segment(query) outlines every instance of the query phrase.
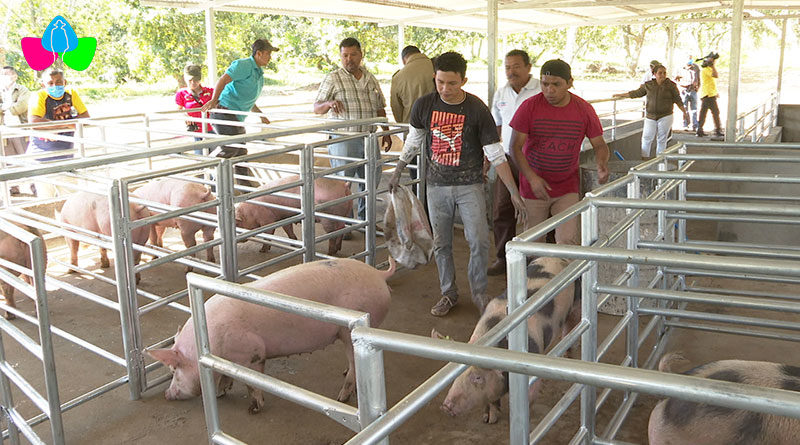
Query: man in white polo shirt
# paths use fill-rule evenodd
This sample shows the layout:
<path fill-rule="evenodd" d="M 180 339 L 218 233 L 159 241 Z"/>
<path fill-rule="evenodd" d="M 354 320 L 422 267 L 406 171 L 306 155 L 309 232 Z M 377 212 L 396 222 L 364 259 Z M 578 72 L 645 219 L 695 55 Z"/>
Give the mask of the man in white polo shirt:
<path fill-rule="evenodd" d="M 517 186 L 519 182 L 519 173 L 513 157 L 510 153 L 510 146 L 512 129 L 509 125 L 519 106 L 527 99 L 541 92 L 540 82 L 530 74 L 532 67 L 529 56 L 525 51 L 514 49 L 505 55 L 505 70 L 508 82 L 495 92 L 492 108 L 492 113 L 496 123 L 498 133 L 501 137 L 506 156 Z M 494 186 L 493 209 L 493 226 L 496 254 L 496 259 L 488 270 L 488 275 L 498 275 L 504 273 L 506 269 L 505 254 L 505 246 L 516 234 L 516 224 L 515 211 L 508 190 L 500 181 L 496 181 Z"/>

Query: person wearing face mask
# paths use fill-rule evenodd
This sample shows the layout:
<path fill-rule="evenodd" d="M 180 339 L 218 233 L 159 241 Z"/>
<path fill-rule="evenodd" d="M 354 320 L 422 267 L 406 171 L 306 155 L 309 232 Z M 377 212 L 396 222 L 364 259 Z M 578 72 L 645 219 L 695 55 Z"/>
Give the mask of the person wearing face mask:
<path fill-rule="evenodd" d="M 88 111 L 78 94 L 75 90 L 66 88 L 67 83 L 64 72 L 54 67 L 42 74 L 42 83 L 43 89 L 31 97 L 29 105 L 29 122 L 34 123 L 60 121 L 71 121 L 75 119 L 89 117 Z M 27 153 L 38 153 L 68 150 L 73 149 L 73 142 L 39 137 L 32 137 L 28 146 Z M 37 127 L 34 128 L 49 131 L 57 131 L 60 136 L 73 136 L 75 125 L 71 122 L 66 122 L 62 125 Z M 72 154 L 38 159 L 44 161 L 66 159 L 72 158 Z"/>
<path fill-rule="evenodd" d="M 520 105 L 527 99 L 536 95 L 541 91 L 539 80 L 530 74 L 532 67 L 528 53 L 522 50 L 514 49 L 505 55 L 505 70 L 508 81 L 504 86 L 495 92 L 492 108 L 492 114 L 497 125 L 497 130 L 501 138 L 507 160 L 516 184 L 519 184 L 519 172 L 511 153 L 511 138 L 512 130 L 510 123 Z M 493 199 L 493 229 L 496 259 L 488 270 L 488 275 L 499 275 L 506 271 L 505 246 L 516 234 L 516 225 L 515 210 L 508 189 L 499 181 L 495 181 Z M 486 170 L 488 162 L 484 161 Z"/>
<path fill-rule="evenodd" d="M 641 150 L 643 159 L 650 157 L 653 138 L 657 139 L 656 154 L 659 155 L 664 151 L 673 122 L 673 103 L 683 112 L 684 122 L 688 122 L 689 116 L 679 92 L 676 84 L 671 80 L 667 78 L 665 66 L 658 65 L 653 68 L 654 79 L 643 83 L 638 89 L 623 93 L 614 94 L 614 98 L 634 98 L 646 96 L 646 115 L 643 128 Z"/>
<path fill-rule="evenodd" d="M 187 65 L 184 71 L 184 77 L 187 87 L 181 89 L 176 92 L 175 101 L 180 110 L 187 109 L 201 108 L 205 104 L 210 101 L 213 96 L 213 89 L 209 87 L 205 87 L 201 85 L 202 71 L 202 67 L 199 65 Z M 202 133 L 203 131 L 201 124 L 195 121 L 190 120 L 186 121 L 187 131 Z M 191 117 L 200 118 L 202 114 L 198 111 L 186 113 Z M 211 124 L 206 124 L 205 133 L 212 133 L 213 131 Z M 202 154 L 202 149 L 196 149 L 195 154 Z M 202 137 L 193 137 L 197 141 L 202 140 Z"/>
<path fill-rule="evenodd" d="M 0 114 L 0 124 L 5 125 L 9 125 L 24 124 L 28 122 L 28 102 L 30 95 L 30 91 L 25 87 L 16 83 L 18 76 L 17 71 L 11 66 L 4 66 L 0 81 L 0 88 L 2 88 L 0 94 L 2 114 Z M 28 137 L 11 137 L 3 140 L 3 155 L 8 156 L 24 154 L 28 141 Z"/>

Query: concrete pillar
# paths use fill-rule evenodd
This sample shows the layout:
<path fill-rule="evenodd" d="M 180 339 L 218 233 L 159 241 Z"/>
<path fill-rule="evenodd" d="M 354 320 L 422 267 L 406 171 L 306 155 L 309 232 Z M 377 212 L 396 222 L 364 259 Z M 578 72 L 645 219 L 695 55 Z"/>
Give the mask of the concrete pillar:
<path fill-rule="evenodd" d="M 487 59 L 488 69 L 488 87 L 487 102 L 489 107 L 492 107 L 493 96 L 496 89 L 497 79 L 497 60 L 498 18 L 498 0 L 488 0 L 487 5 L 487 29 L 488 51 Z"/>
<path fill-rule="evenodd" d="M 728 99 L 727 116 L 725 128 L 725 142 L 733 142 L 736 140 L 736 126 L 738 110 L 738 93 L 740 69 L 740 61 L 742 36 L 743 10 L 744 0 L 733 0 L 733 13 L 731 25 L 731 44 L 729 74 Z"/>
<path fill-rule="evenodd" d="M 215 37 L 215 27 L 214 12 L 213 8 L 207 8 L 205 11 L 205 23 L 206 37 L 208 76 L 208 85 L 212 86 L 216 85 L 218 79 L 217 72 Z"/>
<path fill-rule="evenodd" d="M 666 62 L 667 72 L 668 76 L 675 72 L 674 59 L 674 50 L 676 38 L 676 27 L 675 23 L 671 23 L 667 29 L 668 35 L 667 54 L 666 58 Z"/>

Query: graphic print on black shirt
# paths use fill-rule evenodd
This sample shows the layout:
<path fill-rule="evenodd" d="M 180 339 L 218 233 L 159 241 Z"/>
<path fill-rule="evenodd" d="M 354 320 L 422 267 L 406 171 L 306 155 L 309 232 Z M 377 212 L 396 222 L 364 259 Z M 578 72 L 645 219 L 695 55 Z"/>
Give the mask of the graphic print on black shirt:
<path fill-rule="evenodd" d="M 439 111 L 433 111 L 431 117 L 431 123 L 430 127 L 432 137 L 431 142 L 432 160 L 437 163 L 448 166 L 459 166 L 462 152 L 463 136 L 463 131 L 465 115 Z"/>
<path fill-rule="evenodd" d="M 74 119 L 71 115 L 72 101 L 71 95 L 65 92 L 61 98 L 55 99 L 48 95 L 46 99 L 45 110 L 45 118 L 51 120 L 65 120 Z"/>

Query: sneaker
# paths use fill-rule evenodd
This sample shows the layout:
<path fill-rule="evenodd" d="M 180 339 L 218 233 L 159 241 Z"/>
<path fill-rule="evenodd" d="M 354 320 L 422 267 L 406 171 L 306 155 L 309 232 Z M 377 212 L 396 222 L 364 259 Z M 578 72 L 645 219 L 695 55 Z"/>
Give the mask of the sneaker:
<path fill-rule="evenodd" d="M 487 269 L 487 274 L 491 276 L 501 275 L 501 274 L 505 273 L 506 269 L 506 263 L 504 259 L 498 259 Z"/>
<path fill-rule="evenodd" d="M 722 131 L 718 130 L 716 130 L 714 134 L 717 137 L 723 137 L 724 135 Z"/>
<path fill-rule="evenodd" d="M 704 137 L 707 135 L 702 131 L 704 130 L 699 130 L 696 132 L 696 136 L 699 137 Z"/>
<path fill-rule="evenodd" d="M 440 300 L 432 307 L 430 311 L 433 316 L 441 317 L 447 314 L 457 303 L 457 296 L 442 296 Z"/>

